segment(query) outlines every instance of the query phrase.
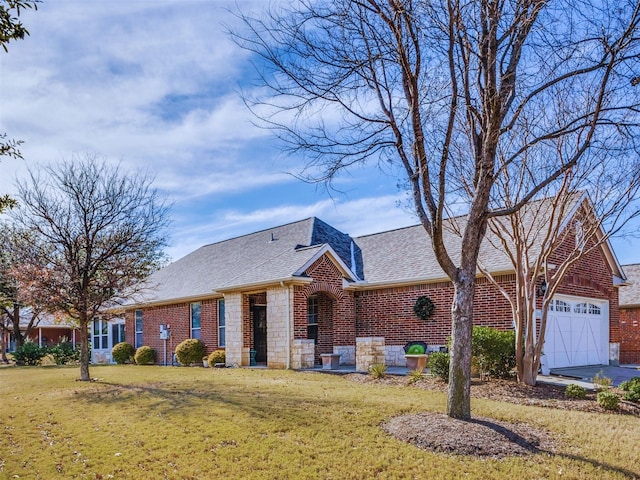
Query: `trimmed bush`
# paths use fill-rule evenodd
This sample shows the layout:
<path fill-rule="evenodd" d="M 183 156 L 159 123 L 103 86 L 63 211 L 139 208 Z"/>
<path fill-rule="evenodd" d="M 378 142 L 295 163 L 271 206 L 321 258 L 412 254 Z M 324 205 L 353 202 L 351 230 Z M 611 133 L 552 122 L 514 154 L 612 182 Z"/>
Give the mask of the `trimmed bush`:
<path fill-rule="evenodd" d="M 147 346 L 140 346 L 136 351 L 134 357 L 135 363 L 138 365 L 154 365 L 156 357 L 156 352 L 151 347 Z"/>
<path fill-rule="evenodd" d="M 620 384 L 620 389 L 626 392 L 623 397 L 625 400 L 630 401 L 636 403 L 640 403 L 640 377 L 635 377 L 630 380 L 625 381 Z"/>
<path fill-rule="evenodd" d="M 516 366 L 515 349 L 515 331 L 502 331 L 489 327 L 474 326 L 472 332 L 472 363 L 479 368 L 481 376 L 502 377 L 509 377 L 511 370 Z"/>
<path fill-rule="evenodd" d="M 73 345 L 69 341 L 65 341 L 60 343 L 49 349 L 48 353 L 50 354 L 57 366 L 58 365 L 65 365 L 71 363 L 77 363 L 80 359 L 80 349 L 74 349 Z"/>
<path fill-rule="evenodd" d="M 597 401 L 600 406 L 607 410 L 616 410 L 619 405 L 620 399 L 617 394 L 607 391 L 600 391 L 597 395 Z"/>
<path fill-rule="evenodd" d="M 640 388 L 640 377 L 633 377 L 632 379 L 624 381 L 620 383 L 619 388 L 622 390 L 626 391 L 630 391 L 635 388 Z"/>
<path fill-rule="evenodd" d="M 586 398 L 586 390 L 584 387 L 574 384 L 569 384 L 565 390 L 565 397 L 570 398 L 578 399 L 582 399 Z"/>
<path fill-rule="evenodd" d="M 431 375 L 435 376 L 441 379 L 446 382 L 448 382 L 449 377 L 450 357 L 448 353 L 440 352 L 432 352 L 429 356 L 428 363 L 428 367 Z"/>
<path fill-rule="evenodd" d="M 132 360 L 135 353 L 135 349 L 130 343 L 126 342 L 120 342 L 113 347 L 111 352 L 113 360 L 118 364 L 124 364 Z"/>
<path fill-rule="evenodd" d="M 41 364 L 42 360 L 48 353 L 47 348 L 45 347 L 41 347 L 37 344 L 29 339 L 27 339 L 21 347 L 19 347 L 13 355 L 13 357 L 17 365 L 26 366 L 36 366 Z"/>
<path fill-rule="evenodd" d="M 223 363 L 223 365 L 226 361 L 226 354 L 225 350 L 215 350 L 209 355 L 208 360 L 209 366 L 215 366 L 215 364 L 219 363 Z"/>
<path fill-rule="evenodd" d="M 201 363 L 206 352 L 205 345 L 198 339 L 187 339 L 176 346 L 175 352 L 177 360 L 183 365 L 188 365 L 194 363 Z"/>

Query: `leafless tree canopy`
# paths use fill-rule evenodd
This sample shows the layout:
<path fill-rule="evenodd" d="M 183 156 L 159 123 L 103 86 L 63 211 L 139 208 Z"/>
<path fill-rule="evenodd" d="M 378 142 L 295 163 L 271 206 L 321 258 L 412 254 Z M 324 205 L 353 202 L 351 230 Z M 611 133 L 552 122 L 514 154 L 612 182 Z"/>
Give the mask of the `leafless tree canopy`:
<path fill-rule="evenodd" d="M 237 43 L 254 52 L 264 94 L 246 101 L 267 128 L 272 128 L 293 153 L 304 153 L 309 160 L 301 176 L 311 181 L 330 181 L 345 168 L 359 162 L 370 161 L 398 165 L 411 193 L 416 213 L 431 239 L 438 261 L 454 284 L 452 365 L 448 409 L 450 416 L 469 417 L 470 336 L 477 255 L 490 218 L 513 213 L 578 164 L 627 155 L 637 156 L 639 90 L 633 86 L 637 77 L 639 5 L 636 0 L 609 1 L 543 0 L 474 1 L 352 0 L 321 1 L 301 0 L 260 17 L 239 13 L 247 28 L 233 33 Z M 443 219 L 450 214 L 450 205 L 468 204 L 468 220 L 462 233 L 464 249 L 451 253 L 442 242 Z M 513 178 L 510 204 L 495 186 Z"/>
<path fill-rule="evenodd" d="M 134 290 L 164 260 L 162 249 L 166 243 L 167 209 L 151 185 L 151 178 L 142 174 L 127 175 L 94 156 L 75 157 L 58 166 L 51 165 L 32 172 L 28 180 L 18 184 L 19 206 L 11 212 L 16 225 L 22 229 L 23 237 L 19 251 L 20 279 L 23 285 L 29 285 L 39 299 L 46 299 L 46 308 L 53 312 L 63 312 L 78 321 L 82 336 L 86 336 L 88 326 L 95 316 Z M 87 338 L 82 338 L 81 378 L 88 381 L 88 361 Z"/>

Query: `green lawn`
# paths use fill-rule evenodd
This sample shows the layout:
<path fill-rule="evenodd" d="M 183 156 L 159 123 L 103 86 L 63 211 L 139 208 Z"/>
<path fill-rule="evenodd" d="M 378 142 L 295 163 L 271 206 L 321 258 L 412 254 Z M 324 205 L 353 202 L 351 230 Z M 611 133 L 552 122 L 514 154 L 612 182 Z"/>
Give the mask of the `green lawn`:
<path fill-rule="evenodd" d="M 637 417 L 555 410 L 482 400 L 473 400 L 473 414 L 502 420 L 521 421 L 550 430 L 565 440 L 557 455 L 539 454 L 525 458 L 486 460 L 425 452 L 386 435 L 379 426 L 384 419 L 406 412 L 445 411 L 445 395 L 408 386 L 387 386 L 379 384 L 359 384 L 334 375 L 285 371 L 125 366 L 91 367 L 91 374 L 99 380 L 92 383 L 76 382 L 78 367 L 12 367 L 0 369 L 0 478 L 177 479 L 233 479 L 256 478 L 272 479 L 467 478 L 586 478 L 634 478 L 639 473 L 640 422 Z"/>

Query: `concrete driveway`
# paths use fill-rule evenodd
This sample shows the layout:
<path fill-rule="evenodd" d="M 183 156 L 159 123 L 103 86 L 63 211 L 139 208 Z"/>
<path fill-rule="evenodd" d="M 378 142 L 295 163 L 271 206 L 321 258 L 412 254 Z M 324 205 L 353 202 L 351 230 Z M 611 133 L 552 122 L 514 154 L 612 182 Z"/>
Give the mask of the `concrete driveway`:
<path fill-rule="evenodd" d="M 597 365 L 593 366 L 576 367 L 552 369 L 550 373 L 555 376 L 566 377 L 573 378 L 588 382 L 592 382 L 593 377 L 601 371 L 601 375 L 612 379 L 612 385 L 617 386 L 624 381 L 636 377 L 640 377 L 640 369 L 636 367 L 625 367 L 605 365 Z"/>

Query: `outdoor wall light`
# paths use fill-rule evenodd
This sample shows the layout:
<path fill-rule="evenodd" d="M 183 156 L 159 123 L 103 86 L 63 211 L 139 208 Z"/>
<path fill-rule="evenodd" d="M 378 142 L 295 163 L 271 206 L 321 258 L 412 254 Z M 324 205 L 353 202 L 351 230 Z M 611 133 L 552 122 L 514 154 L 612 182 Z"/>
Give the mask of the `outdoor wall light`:
<path fill-rule="evenodd" d="M 544 296 L 547 290 L 547 285 L 546 281 L 543 280 L 538 289 L 537 294 L 542 297 Z"/>

